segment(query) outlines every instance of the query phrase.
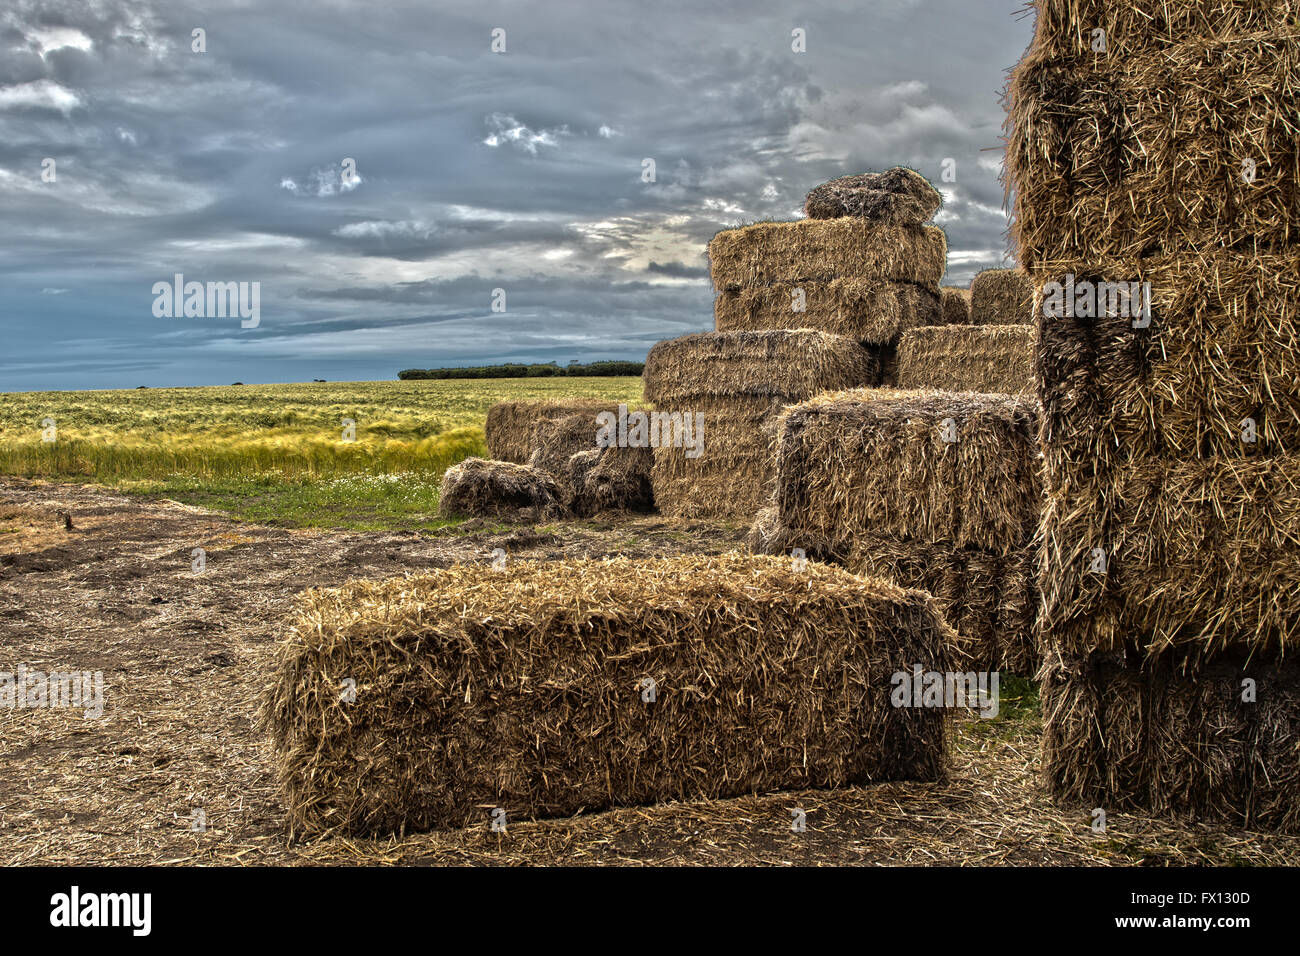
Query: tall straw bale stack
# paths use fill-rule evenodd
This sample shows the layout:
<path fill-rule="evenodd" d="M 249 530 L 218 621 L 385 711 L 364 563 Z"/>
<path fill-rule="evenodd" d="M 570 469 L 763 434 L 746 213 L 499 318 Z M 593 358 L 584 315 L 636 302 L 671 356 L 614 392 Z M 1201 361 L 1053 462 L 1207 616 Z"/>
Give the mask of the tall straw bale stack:
<path fill-rule="evenodd" d="M 1300 34 L 1292 1 L 1038 0 L 1035 41 L 1008 83 L 1007 187 L 1016 197 L 1011 230 L 1020 261 L 1035 279 L 1046 501 L 1040 534 L 1041 644 L 1050 659 L 1045 674 L 1045 770 L 1057 799 L 1295 830 L 1300 698 L 1291 692 L 1296 664 L 1285 656 L 1300 625 L 1300 525 L 1296 517 L 1300 420 L 1295 252 L 1300 196 Z M 1107 51 L 1093 52 L 1081 41 L 1096 27 L 1105 32 Z M 1127 284 L 1145 300 L 1135 311 L 1113 293 Z M 1270 691 L 1245 701 L 1241 683 L 1247 675 Z M 1101 285 L 1108 289 L 1104 305 L 1089 299 Z"/>
<path fill-rule="evenodd" d="M 907 331 L 898 346 L 897 387 L 905 389 L 930 389 L 1015 394 L 1027 394 L 1035 391 L 1035 334 L 1032 325 L 957 325 L 913 328 Z"/>
<path fill-rule="evenodd" d="M 1150 283 L 1150 326 L 1135 329 L 1134 303 L 1103 315 L 1046 316 L 1041 294 L 1037 311 L 1042 334 L 1037 359 L 1044 409 L 1044 439 L 1049 468 L 1098 475 L 1116 464 L 1155 457 L 1176 458 L 1215 457 L 1235 459 L 1300 452 L 1300 279 L 1293 256 L 1189 250 L 1174 257 L 1161 257 L 1134 263 L 1101 259 L 1089 265 L 1065 264 L 1043 273 L 1044 280 L 1065 284 L 1072 275 L 1075 291 L 1095 289 L 1099 283 Z M 1254 441 L 1242 440 L 1245 420 L 1253 420 Z"/>
<path fill-rule="evenodd" d="M 1005 325 L 1028 324 L 1033 323 L 1034 295 L 1033 283 L 1027 274 L 1017 269 L 990 269 L 979 272 L 972 281 L 970 289 L 970 319 L 972 323 L 988 325 Z"/>
<path fill-rule="evenodd" d="M 662 513 L 682 517 L 739 517 L 751 520 L 766 502 L 771 489 L 776 422 L 781 407 L 822 392 L 872 384 L 879 370 L 874 356 L 853 340 L 812 330 L 754 332 L 703 333 L 658 343 L 649 353 L 643 375 L 646 401 L 654 404 L 657 415 L 682 414 L 698 425 L 699 453 L 692 453 L 689 440 L 672 447 L 656 446 L 652 480 L 656 503 Z"/>
<path fill-rule="evenodd" d="M 850 338 L 869 346 L 893 345 L 905 330 L 914 326 L 938 324 L 943 320 L 939 296 L 933 288 L 909 282 L 866 280 L 847 276 L 826 281 L 786 282 L 719 292 L 715 302 L 715 330 L 721 332 L 809 328 Z"/>
<path fill-rule="evenodd" d="M 856 217 L 877 223 L 900 225 L 918 225 L 931 220 L 942 204 L 942 196 L 920 173 L 905 167 L 895 167 L 880 173 L 859 174 L 838 178 L 816 187 L 807 194 L 804 209 L 809 219 L 830 219 L 844 217 Z"/>
<path fill-rule="evenodd" d="M 963 325 L 968 324 L 972 321 L 971 310 L 971 295 L 970 290 L 956 287 L 942 287 L 940 291 L 942 321 L 938 321 L 926 323 L 917 323 L 923 325 Z"/>
<path fill-rule="evenodd" d="M 439 514 L 445 517 L 497 517 L 540 518 L 561 516 L 565 510 L 565 493 L 553 477 L 529 467 L 501 461 L 492 461 L 471 457 L 446 470 L 441 484 Z"/>
<path fill-rule="evenodd" d="M 1037 413 L 1033 400 L 1006 396 L 879 389 L 863 389 L 818 397 L 786 410 L 781 419 L 775 492 L 771 509 L 763 511 L 749 538 L 750 547 L 774 553 L 801 547 L 808 557 L 840 562 L 856 572 L 890 578 L 903 586 L 929 589 L 959 633 L 961 651 L 985 667 L 1030 672 L 1036 660 L 1033 643 L 1034 607 L 1031 556 L 1040 498 L 1036 443 Z"/>
<path fill-rule="evenodd" d="M 1042 676 L 1042 703 L 1045 722 L 1044 769 L 1049 787 L 1058 800 L 1082 807 L 1187 817 L 1252 829 L 1300 832 L 1300 745 L 1300 662 L 1230 653 L 1211 660 L 1185 660 L 1176 655 L 1150 657 L 1131 647 L 1085 656 L 1050 654 Z M 1247 680 L 1253 681 L 1253 697 L 1244 692 Z"/>
<path fill-rule="evenodd" d="M 1300 27 L 1213 38 L 1189 32 L 1180 43 L 1132 55 L 1093 56 L 1082 62 L 1049 49 L 1030 53 L 1014 70 L 1008 89 L 1007 178 L 1014 186 L 1013 231 L 1020 263 L 1034 272 L 1045 262 L 1176 255 L 1187 249 L 1281 250 L 1300 236 Z M 1059 9 L 1059 3 L 1044 3 L 1039 11 Z"/>
<path fill-rule="evenodd" d="M 788 222 L 764 222 L 718 233 L 708 245 L 712 278 L 715 290 L 734 290 L 777 283 L 827 282 L 846 276 L 873 281 L 901 281 L 937 286 L 946 268 L 947 243 L 945 234 L 938 227 L 879 225 L 854 216 L 834 219 L 807 219 Z"/>
<path fill-rule="evenodd" d="M 616 408 L 616 403 L 595 399 L 568 399 L 560 401 L 548 400 L 498 402 L 489 409 L 485 431 L 488 450 L 494 459 L 522 464 L 527 462 L 533 451 L 533 430 L 540 421 L 568 416 L 577 413 L 595 414 Z"/>
<path fill-rule="evenodd" d="M 945 734 L 942 710 L 892 706 L 893 674 L 915 666 L 947 672 L 952 634 L 928 595 L 815 564 L 795 573 L 789 560 L 732 554 L 712 557 L 512 564 L 500 572 L 484 566 L 457 566 L 430 574 L 305 592 L 296 611 L 264 712 L 276 751 L 293 836 L 338 832 L 376 834 L 486 825 L 494 807 L 504 809 L 507 821 L 568 815 L 611 807 L 902 779 L 933 781 L 945 770 Z M 355 701 L 341 700 L 337 688 L 346 677 L 356 683 Z"/>

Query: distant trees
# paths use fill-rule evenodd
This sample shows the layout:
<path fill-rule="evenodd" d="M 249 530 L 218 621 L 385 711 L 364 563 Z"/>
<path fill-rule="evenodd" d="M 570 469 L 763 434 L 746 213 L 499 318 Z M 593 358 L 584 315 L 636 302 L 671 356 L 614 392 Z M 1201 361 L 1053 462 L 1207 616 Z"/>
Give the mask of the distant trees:
<path fill-rule="evenodd" d="M 472 379 L 571 376 L 638 376 L 642 374 L 644 362 L 607 360 L 583 364 L 573 360 L 567 367 L 560 367 L 554 362 L 543 364 L 506 363 L 500 365 L 426 369 L 406 369 L 397 373 L 400 380 L 427 379 Z"/>

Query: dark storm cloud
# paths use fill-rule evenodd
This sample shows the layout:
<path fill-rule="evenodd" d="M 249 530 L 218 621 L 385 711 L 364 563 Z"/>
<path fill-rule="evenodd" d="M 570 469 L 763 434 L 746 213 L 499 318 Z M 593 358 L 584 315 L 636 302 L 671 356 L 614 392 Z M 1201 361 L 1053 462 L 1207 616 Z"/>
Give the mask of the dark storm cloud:
<path fill-rule="evenodd" d="M 943 188 L 952 283 L 1003 260 L 1005 224 L 999 179 L 1002 75 L 1029 41 L 1019 0 L 887 0 L 821 3 L 797 9 L 773 2 L 620 6 L 558 1 L 543 5 L 314 2 L 232 3 L 23 0 L 0 15 L 0 182 L 7 226 L 0 241 L 6 350 L 0 362 L 0 389 L 388 377 L 401 367 L 500 360 L 640 357 L 655 341 L 712 325 L 705 245 L 716 231 L 749 221 L 796 216 L 807 188 L 833 176 L 902 163 L 917 168 Z M 155 319 L 151 286 L 180 272 L 188 279 L 262 282 L 262 325 L 246 331 L 227 319 Z M 791 52 L 791 29 L 807 31 L 807 53 Z M 496 26 L 506 29 L 506 54 L 488 49 Z M 193 29 L 206 30 L 207 52 L 191 51 Z M 490 311 L 495 288 L 506 290 L 507 312 Z M 945 159 L 955 163 L 956 182 L 939 182 Z M 55 160 L 57 181 L 41 181 L 44 160 Z"/>

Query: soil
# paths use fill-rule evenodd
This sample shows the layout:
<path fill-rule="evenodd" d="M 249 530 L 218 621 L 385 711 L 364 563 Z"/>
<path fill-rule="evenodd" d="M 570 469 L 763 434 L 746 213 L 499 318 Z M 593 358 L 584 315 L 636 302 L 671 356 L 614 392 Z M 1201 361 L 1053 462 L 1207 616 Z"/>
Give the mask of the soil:
<path fill-rule="evenodd" d="M 0 670 L 103 671 L 105 709 L 98 719 L 69 708 L 0 708 L 0 864 L 775 864 L 1035 864 L 1300 863 L 1300 839 L 1199 824 L 1112 814 L 1106 834 L 1093 833 L 1089 808 L 1054 807 L 1037 787 L 1038 727 L 1036 718 L 985 725 L 973 718 L 959 718 L 949 779 L 941 784 L 893 784 L 620 809 L 562 820 L 510 821 L 505 834 L 480 828 L 379 840 L 288 842 L 271 749 L 256 722 L 259 704 L 273 670 L 275 646 L 296 596 L 302 590 L 474 561 L 489 563 L 498 547 L 512 560 L 716 553 L 743 546 L 745 529 L 647 516 L 620 516 L 537 527 L 465 525 L 436 532 L 341 532 L 258 526 L 168 500 L 125 495 L 94 486 L 0 478 Z M 792 831 L 793 809 L 806 810 L 807 831 Z M 203 549 L 205 568 L 194 571 L 194 549 Z"/>

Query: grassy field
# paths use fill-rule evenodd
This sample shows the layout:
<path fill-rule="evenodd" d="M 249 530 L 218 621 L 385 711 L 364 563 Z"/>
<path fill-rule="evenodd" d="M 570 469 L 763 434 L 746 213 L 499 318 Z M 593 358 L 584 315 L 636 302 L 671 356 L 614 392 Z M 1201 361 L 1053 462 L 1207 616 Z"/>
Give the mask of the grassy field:
<path fill-rule="evenodd" d="M 227 511 L 256 521 L 343 528 L 437 527 L 438 482 L 446 468 L 470 455 L 486 455 L 483 428 L 488 408 L 497 401 L 581 396 L 639 403 L 642 394 L 640 377 L 564 378 L 316 383 L 100 391 L 0 393 L 0 474 L 91 481 L 134 492 L 156 494 Z"/>

